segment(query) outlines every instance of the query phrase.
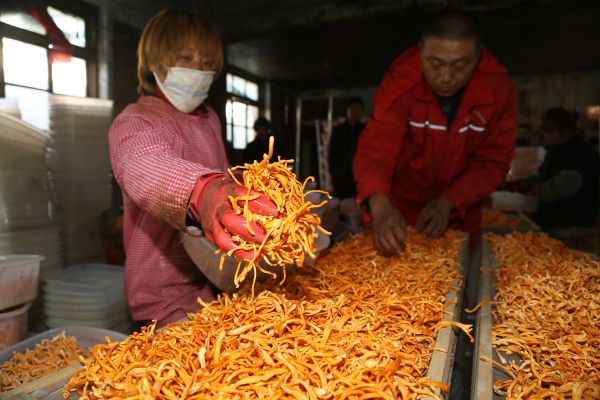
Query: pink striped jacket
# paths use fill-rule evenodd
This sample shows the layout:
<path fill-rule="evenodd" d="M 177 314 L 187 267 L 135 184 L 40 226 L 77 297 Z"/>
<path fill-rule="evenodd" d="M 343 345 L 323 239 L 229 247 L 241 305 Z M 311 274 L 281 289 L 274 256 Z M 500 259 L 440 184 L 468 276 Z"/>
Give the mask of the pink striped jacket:
<path fill-rule="evenodd" d="M 178 111 L 163 99 L 153 96 L 143 96 L 135 103 L 128 106 L 115 120 L 109 132 L 110 156 L 114 174 L 123 192 L 124 208 L 124 242 L 126 253 L 125 286 L 126 296 L 130 311 L 134 319 L 148 321 L 156 318 L 161 325 L 185 317 L 186 313 L 198 309 L 197 297 L 210 301 L 214 298 L 214 289 L 188 258 L 178 238 L 178 231 L 185 229 L 185 222 L 187 202 L 198 178 L 205 175 L 225 171 L 228 165 L 221 134 L 221 124 L 214 110 L 208 107 L 202 112 L 187 114 Z"/>

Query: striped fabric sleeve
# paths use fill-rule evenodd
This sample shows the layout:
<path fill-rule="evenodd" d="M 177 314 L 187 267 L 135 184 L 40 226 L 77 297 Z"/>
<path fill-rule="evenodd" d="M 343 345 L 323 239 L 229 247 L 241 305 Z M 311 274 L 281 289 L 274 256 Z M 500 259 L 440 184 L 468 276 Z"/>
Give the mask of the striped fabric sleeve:
<path fill-rule="evenodd" d="M 185 229 L 185 223 L 188 200 L 199 177 L 209 174 L 222 172 L 181 158 L 174 151 L 168 139 L 173 135 L 169 134 L 170 125 L 168 121 L 157 123 L 138 116 L 129 116 L 116 119 L 109 133 L 110 155 L 115 177 L 123 191 L 142 209 L 176 229 Z"/>

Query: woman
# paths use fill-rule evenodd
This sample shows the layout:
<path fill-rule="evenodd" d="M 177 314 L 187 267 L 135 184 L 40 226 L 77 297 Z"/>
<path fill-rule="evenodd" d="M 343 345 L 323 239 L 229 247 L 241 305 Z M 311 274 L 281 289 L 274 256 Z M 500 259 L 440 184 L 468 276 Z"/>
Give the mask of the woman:
<path fill-rule="evenodd" d="M 138 89 L 141 95 L 137 102 L 128 106 L 115 120 L 109 132 L 110 157 L 115 176 L 123 192 L 124 206 L 124 242 L 126 254 L 125 289 L 130 312 L 136 321 L 158 320 L 159 326 L 184 318 L 187 313 L 198 309 L 197 297 L 206 302 L 215 299 L 215 290 L 188 257 L 178 239 L 179 232 L 191 225 L 200 225 L 209 240 L 226 252 L 234 246 L 229 232 L 259 243 L 265 234 L 258 226 L 253 226 L 253 235 L 248 232 L 243 218 L 232 211 L 227 196 L 244 194 L 245 190 L 228 179 L 224 173 L 228 165 L 221 134 L 221 124 L 215 112 L 204 103 L 214 77 L 221 71 L 223 64 L 222 46 L 218 34 L 199 14 L 166 9 L 154 16 L 144 29 L 138 47 Z M 266 215 L 277 213 L 275 205 L 264 196 L 250 202 L 252 211 Z M 252 258 L 252 253 L 236 252 L 237 257 Z"/>

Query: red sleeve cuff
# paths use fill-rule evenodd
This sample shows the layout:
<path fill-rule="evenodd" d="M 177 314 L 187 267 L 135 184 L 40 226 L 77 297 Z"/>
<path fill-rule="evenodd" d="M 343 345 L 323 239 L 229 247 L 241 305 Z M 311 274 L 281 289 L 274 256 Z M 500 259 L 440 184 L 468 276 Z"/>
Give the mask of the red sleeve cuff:
<path fill-rule="evenodd" d="M 390 195 L 390 188 L 388 184 L 382 183 L 374 182 L 370 184 L 369 183 L 368 187 L 364 188 L 359 187 L 357 198 L 357 202 L 361 205 L 371 196 L 375 194 L 385 194 L 389 199 Z"/>
<path fill-rule="evenodd" d="M 200 203 L 203 191 L 207 184 L 218 178 L 222 178 L 226 175 L 218 173 L 211 173 L 213 174 L 202 175 L 197 181 L 191 194 L 188 204 L 188 210 L 192 215 L 196 221 L 201 222 L 200 216 L 197 210 L 200 208 Z"/>
<path fill-rule="evenodd" d="M 464 219 L 467 210 L 467 206 L 464 201 L 461 201 L 459 193 L 455 190 L 453 188 L 449 188 L 443 195 L 445 197 L 453 204 L 454 208 L 458 213 L 461 219 L 465 220 Z"/>
<path fill-rule="evenodd" d="M 370 224 L 372 219 L 369 207 L 368 200 L 369 197 L 376 194 L 382 194 L 390 198 L 390 192 L 389 185 L 382 182 L 380 183 L 370 184 L 367 189 L 359 190 L 357 197 L 357 203 L 361 208 L 361 213 L 363 224 L 366 225 Z"/>

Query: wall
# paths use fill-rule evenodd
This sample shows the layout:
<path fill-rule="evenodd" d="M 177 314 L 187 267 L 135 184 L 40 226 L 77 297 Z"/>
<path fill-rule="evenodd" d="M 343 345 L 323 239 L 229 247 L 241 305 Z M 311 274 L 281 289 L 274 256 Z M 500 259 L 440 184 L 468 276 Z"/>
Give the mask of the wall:
<path fill-rule="evenodd" d="M 585 114 L 588 107 L 600 105 L 600 70 L 592 71 L 569 72 L 538 74 L 521 74 L 513 76 L 518 92 L 517 108 L 519 125 L 519 137 L 532 140 L 536 140 L 536 131 L 539 127 L 539 118 L 544 111 L 552 107 L 561 106 L 580 113 L 580 125 L 585 130 L 588 137 L 598 135 L 598 116 L 596 115 L 590 120 Z"/>
<path fill-rule="evenodd" d="M 114 21 L 112 25 L 113 27 L 113 43 L 111 47 L 111 54 L 113 59 L 119 61 L 113 64 L 111 72 L 111 82 L 109 82 L 114 103 L 113 110 L 113 115 L 117 115 L 129 104 L 136 101 L 138 97 L 137 88 L 137 61 L 136 52 L 141 30 L 130 26 L 119 21 Z"/>

